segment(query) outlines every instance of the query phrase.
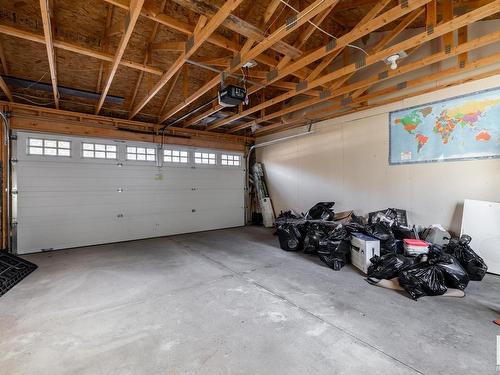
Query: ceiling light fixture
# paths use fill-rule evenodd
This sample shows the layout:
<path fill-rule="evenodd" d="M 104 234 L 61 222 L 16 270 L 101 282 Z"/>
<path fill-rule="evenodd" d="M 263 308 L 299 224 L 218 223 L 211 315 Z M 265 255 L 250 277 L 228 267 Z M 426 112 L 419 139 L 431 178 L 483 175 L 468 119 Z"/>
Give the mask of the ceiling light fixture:
<path fill-rule="evenodd" d="M 253 59 L 248 61 L 241 67 L 246 68 L 253 68 L 253 67 L 257 66 L 257 62 Z"/>
<path fill-rule="evenodd" d="M 408 55 L 403 51 L 400 52 L 392 55 L 391 55 L 384 59 L 384 61 L 388 66 L 389 64 L 392 70 L 393 70 L 397 69 L 398 65 L 397 63 L 399 59 L 406 57 Z"/>

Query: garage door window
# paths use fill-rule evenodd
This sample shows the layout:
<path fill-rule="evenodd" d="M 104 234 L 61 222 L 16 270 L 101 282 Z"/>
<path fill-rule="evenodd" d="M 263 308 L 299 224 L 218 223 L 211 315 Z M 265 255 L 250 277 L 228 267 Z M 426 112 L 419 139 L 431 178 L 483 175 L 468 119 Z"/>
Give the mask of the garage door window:
<path fill-rule="evenodd" d="M 148 161 L 155 161 L 156 159 L 156 149 L 154 148 L 136 147 L 128 146 L 127 149 L 127 160 Z"/>
<path fill-rule="evenodd" d="M 165 149 L 164 152 L 164 160 L 165 162 L 178 163 L 187 163 L 189 162 L 188 153 L 187 151 L 175 150 L 169 149 Z"/>
<path fill-rule="evenodd" d="M 83 158 L 109 159 L 117 159 L 117 145 L 111 145 L 91 143 L 82 143 L 82 154 Z"/>
<path fill-rule="evenodd" d="M 222 154 L 221 157 L 221 165 L 226 166 L 240 166 L 240 156 L 238 155 L 234 155 Z"/>
<path fill-rule="evenodd" d="M 28 138 L 28 155 L 56 156 L 71 157 L 71 141 L 65 141 L 46 139 L 32 138 Z"/>
<path fill-rule="evenodd" d="M 195 163 L 198 164 L 202 164 L 215 165 L 216 163 L 216 157 L 215 153 L 195 152 Z"/>

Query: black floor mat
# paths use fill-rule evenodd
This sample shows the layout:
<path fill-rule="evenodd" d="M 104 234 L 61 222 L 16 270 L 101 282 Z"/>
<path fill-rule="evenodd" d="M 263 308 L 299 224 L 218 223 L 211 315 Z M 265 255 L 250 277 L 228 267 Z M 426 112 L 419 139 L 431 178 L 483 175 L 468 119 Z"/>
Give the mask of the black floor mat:
<path fill-rule="evenodd" d="M 4 294 L 37 268 L 38 266 L 28 261 L 22 259 L 18 257 L 4 252 L 0 252 L 0 297 Z"/>

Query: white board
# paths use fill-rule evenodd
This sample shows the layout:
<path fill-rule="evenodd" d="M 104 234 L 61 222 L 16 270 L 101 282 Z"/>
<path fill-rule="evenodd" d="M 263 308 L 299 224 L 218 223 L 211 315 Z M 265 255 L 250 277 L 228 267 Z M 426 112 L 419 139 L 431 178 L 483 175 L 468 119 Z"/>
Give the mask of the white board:
<path fill-rule="evenodd" d="M 17 222 L 15 242 L 19 254 L 68 248 L 232 227 L 244 225 L 244 170 L 243 155 L 240 154 L 240 166 L 221 166 L 221 154 L 239 154 L 213 150 L 203 150 L 166 144 L 165 148 L 187 150 L 190 156 L 189 163 L 166 163 L 160 168 L 152 161 L 127 161 L 126 146 L 157 148 L 155 144 L 18 132 L 13 153 L 18 160 L 13 165 L 13 187 L 17 192 L 13 199 L 13 219 Z M 29 137 L 71 141 L 71 157 L 43 156 L 28 154 L 27 145 Z M 83 158 L 82 142 L 117 145 L 117 158 L 112 160 Z M 193 155 L 196 151 L 216 153 L 217 165 L 194 164 Z"/>
<path fill-rule="evenodd" d="M 500 274 L 500 203 L 466 199 L 464 202 L 463 216 L 462 221 L 461 234 L 466 234 L 472 237 L 471 248 L 483 258 L 487 265 L 490 273 Z"/>

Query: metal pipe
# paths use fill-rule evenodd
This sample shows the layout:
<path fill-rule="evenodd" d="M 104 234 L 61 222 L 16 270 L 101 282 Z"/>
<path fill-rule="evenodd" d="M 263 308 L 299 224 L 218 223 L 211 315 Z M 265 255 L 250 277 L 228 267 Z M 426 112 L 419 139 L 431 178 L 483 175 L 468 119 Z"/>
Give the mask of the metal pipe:
<path fill-rule="evenodd" d="M 7 230 L 7 237 L 6 242 L 7 246 L 7 250 L 10 251 L 11 247 L 11 222 L 10 211 L 11 199 L 10 176 L 10 131 L 9 116 L 6 112 L 0 111 L 0 115 L 2 118 L 3 129 L 4 135 L 4 147 L 6 147 L 6 163 L 7 168 L 6 175 L 6 188 L 5 188 L 7 200 L 6 204 Z"/>
<path fill-rule="evenodd" d="M 245 188 L 246 192 L 245 197 L 245 209 L 246 215 L 245 213 L 246 222 L 249 223 L 249 211 L 248 213 L 249 205 L 249 188 L 250 190 L 249 181 L 249 177 L 250 173 L 249 169 L 250 165 L 250 157 L 252 152 L 257 148 L 265 147 L 273 144 L 292 139 L 312 134 L 315 132 L 312 129 L 312 124 L 310 123 L 308 128 L 306 132 L 292 135 L 257 144 L 252 145 L 249 149 L 246 158 L 245 181 Z"/>

